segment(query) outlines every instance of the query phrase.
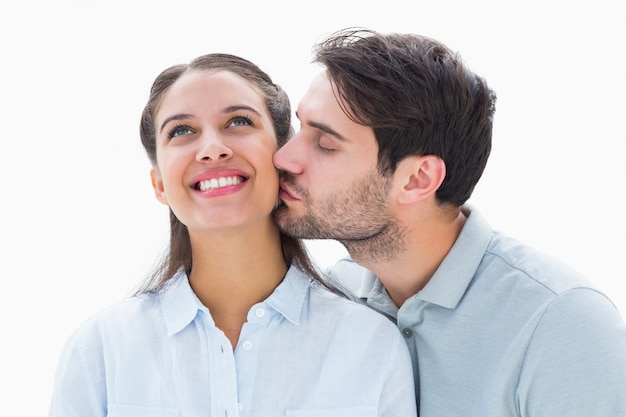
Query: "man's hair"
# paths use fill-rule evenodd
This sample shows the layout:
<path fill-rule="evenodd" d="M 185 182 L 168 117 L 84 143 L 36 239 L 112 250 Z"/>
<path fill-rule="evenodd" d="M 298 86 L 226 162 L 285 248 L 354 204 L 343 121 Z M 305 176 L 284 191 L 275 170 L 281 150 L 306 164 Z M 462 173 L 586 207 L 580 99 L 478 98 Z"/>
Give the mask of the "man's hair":
<path fill-rule="evenodd" d="M 490 153 L 493 118 L 496 96 L 483 79 L 468 69 L 458 54 L 452 52 L 448 47 L 433 39 L 415 34 L 382 34 L 368 29 L 348 28 L 335 33 L 315 46 L 314 62 L 320 63 L 326 68 L 329 78 L 336 85 L 339 102 L 343 104 L 346 115 L 356 122 L 373 128 L 378 145 L 378 169 L 384 175 L 392 174 L 400 161 L 409 156 L 424 155 L 436 155 L 446 163 L 446 177 L 435 195 L 441 204 L 460 206 L 470 197 L 485 168 Z"/>

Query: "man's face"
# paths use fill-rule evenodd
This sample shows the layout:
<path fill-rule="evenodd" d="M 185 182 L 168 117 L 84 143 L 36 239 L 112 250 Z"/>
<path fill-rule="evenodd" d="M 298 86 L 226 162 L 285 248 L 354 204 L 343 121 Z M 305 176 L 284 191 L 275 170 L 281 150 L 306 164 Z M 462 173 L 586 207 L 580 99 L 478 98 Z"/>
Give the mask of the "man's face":
<path fill-rule="evenodd" d="M 377 164 L 378 145 L 372 128 L 355 123 L 344 113 L 334 93 L 334 86 L 325 74 L 320 74 L 312 83 L 308 91 L 300 102 L 296 113 L 301 124 L 299 132 L 274 154 L 274 163 L 278 169 L 282 170 L 279 196 L 282 201 L 274 214 L 281 229 L 293 236 L 312 239 L 337 239 L 349 249 L 352 243 L 371 241 L 387 231 L 393 224 L 393 217 L 389 208 L 388 197 L 392 178 L 383 177 L 378 171 Z"/>

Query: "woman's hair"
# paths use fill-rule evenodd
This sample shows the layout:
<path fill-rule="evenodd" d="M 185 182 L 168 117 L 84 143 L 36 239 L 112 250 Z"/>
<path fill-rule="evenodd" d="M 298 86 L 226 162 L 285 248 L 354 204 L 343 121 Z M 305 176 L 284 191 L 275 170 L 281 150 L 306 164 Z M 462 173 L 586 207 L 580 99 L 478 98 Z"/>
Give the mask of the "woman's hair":
<path fill-rule="evenodd" d="M 155 126 L 154 119 L 164 95 L 173 84 L 184 74 L 191 71 L 228 71 L 240 76 L 252 83 L 261 93 L 272 120 L 279 148 L 286 143 L 294 133 L 291 123 L 291 108 L 289 98 L 281 87 L 273 83 L 270 77 L 252 62 L 239 57 L 227 54 L 214 53 L 201 56 L 195 59 L 191 63 L 172 66 L 160 73 L 152 85 L 148 101 L 142 113 L 140 124 L 140 135 L 143 146 L 152 165 L 157 166 Z M 170 240 L 168 250 L 145 281 L 140 286 L 136 293 L 153 292 L 158 290 L 182 268 L 189 275 L 192 268 L 191 244 L 187 228 L 174 214 L 170 208 Z M 282 252 L 287 264 L 293 264 L 306 273 L 314 283 L 319 284 L 336 293 L 343 292 L 321 276 L 311 260 L 303 242 L 281 232 Z"/>

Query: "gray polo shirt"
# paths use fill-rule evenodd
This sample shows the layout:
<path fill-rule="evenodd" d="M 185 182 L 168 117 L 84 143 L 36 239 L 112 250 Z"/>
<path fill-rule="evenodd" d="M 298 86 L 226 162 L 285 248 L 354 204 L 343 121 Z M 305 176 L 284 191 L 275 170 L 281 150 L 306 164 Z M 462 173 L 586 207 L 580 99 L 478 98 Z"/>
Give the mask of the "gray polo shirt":
<path fill-rule="evenodd" d="M 476 210 L 465 208 L 469 216 L 457 241 L 428 284 L 398 309 L 374 274 L 360 267 L 349 258 L 343 259 L 330 269 L 331 274 L 350 289 L 361 302 L 386 315 L 397 324 L 410 349 L 417 382 L 419 417 L 490 417 L 525 416 L 576 417 L 626 416 L 626 327 L 614 304 L 585 278 L 563 263 L 492 229 Z"/>

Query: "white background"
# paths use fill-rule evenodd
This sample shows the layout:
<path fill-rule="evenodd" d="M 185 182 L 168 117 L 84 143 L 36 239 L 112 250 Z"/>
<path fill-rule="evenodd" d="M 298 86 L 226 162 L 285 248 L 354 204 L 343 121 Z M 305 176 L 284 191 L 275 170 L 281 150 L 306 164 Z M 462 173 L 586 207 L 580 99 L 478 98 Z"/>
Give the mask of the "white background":
<path fill-rule="evenodd" d="M 0 181 L 2 216 L 0 264 L 3 275 L 3 289 L 0 293 L 0 389 L 3 415 L 45 416 L 58 354 L 69 333 L 92 313 L 127 296 L 148 272 L 168 236 L 167 210 L 153 198 L 149 180 L 149 164 L 138 139 L 138 120 L 152 81 L 162 69 L 209 52 L 233 52 L 256 62 L 287 90 L 295 106 L 319 68 L 310 64 L 312 44 L 331 32 L 347 26 L 365 26 L 382 31 L 414 32 L 437 38 L 461 54 L 472 69 L 485 77 L 498 94 L 493 151 L 487 170 L 471 201 L 495 227 L 562 259 L 589 276 L 626 314 L 626 295 L 623 289 L 626 223 L 623 212 L 626 72 L 624 15 L 616 1 L 600 0 L 596 2 L 533 0 L 523 2 L 489 1 L 312 1 L 308 2 L 226 1 L 43 1 L 5 2 L 0 7 L 1 70 L 0 85 Z M 321 266 L 328 265 L 345 252 L 332 242 L 316 242 L 310 246 Z"/>

